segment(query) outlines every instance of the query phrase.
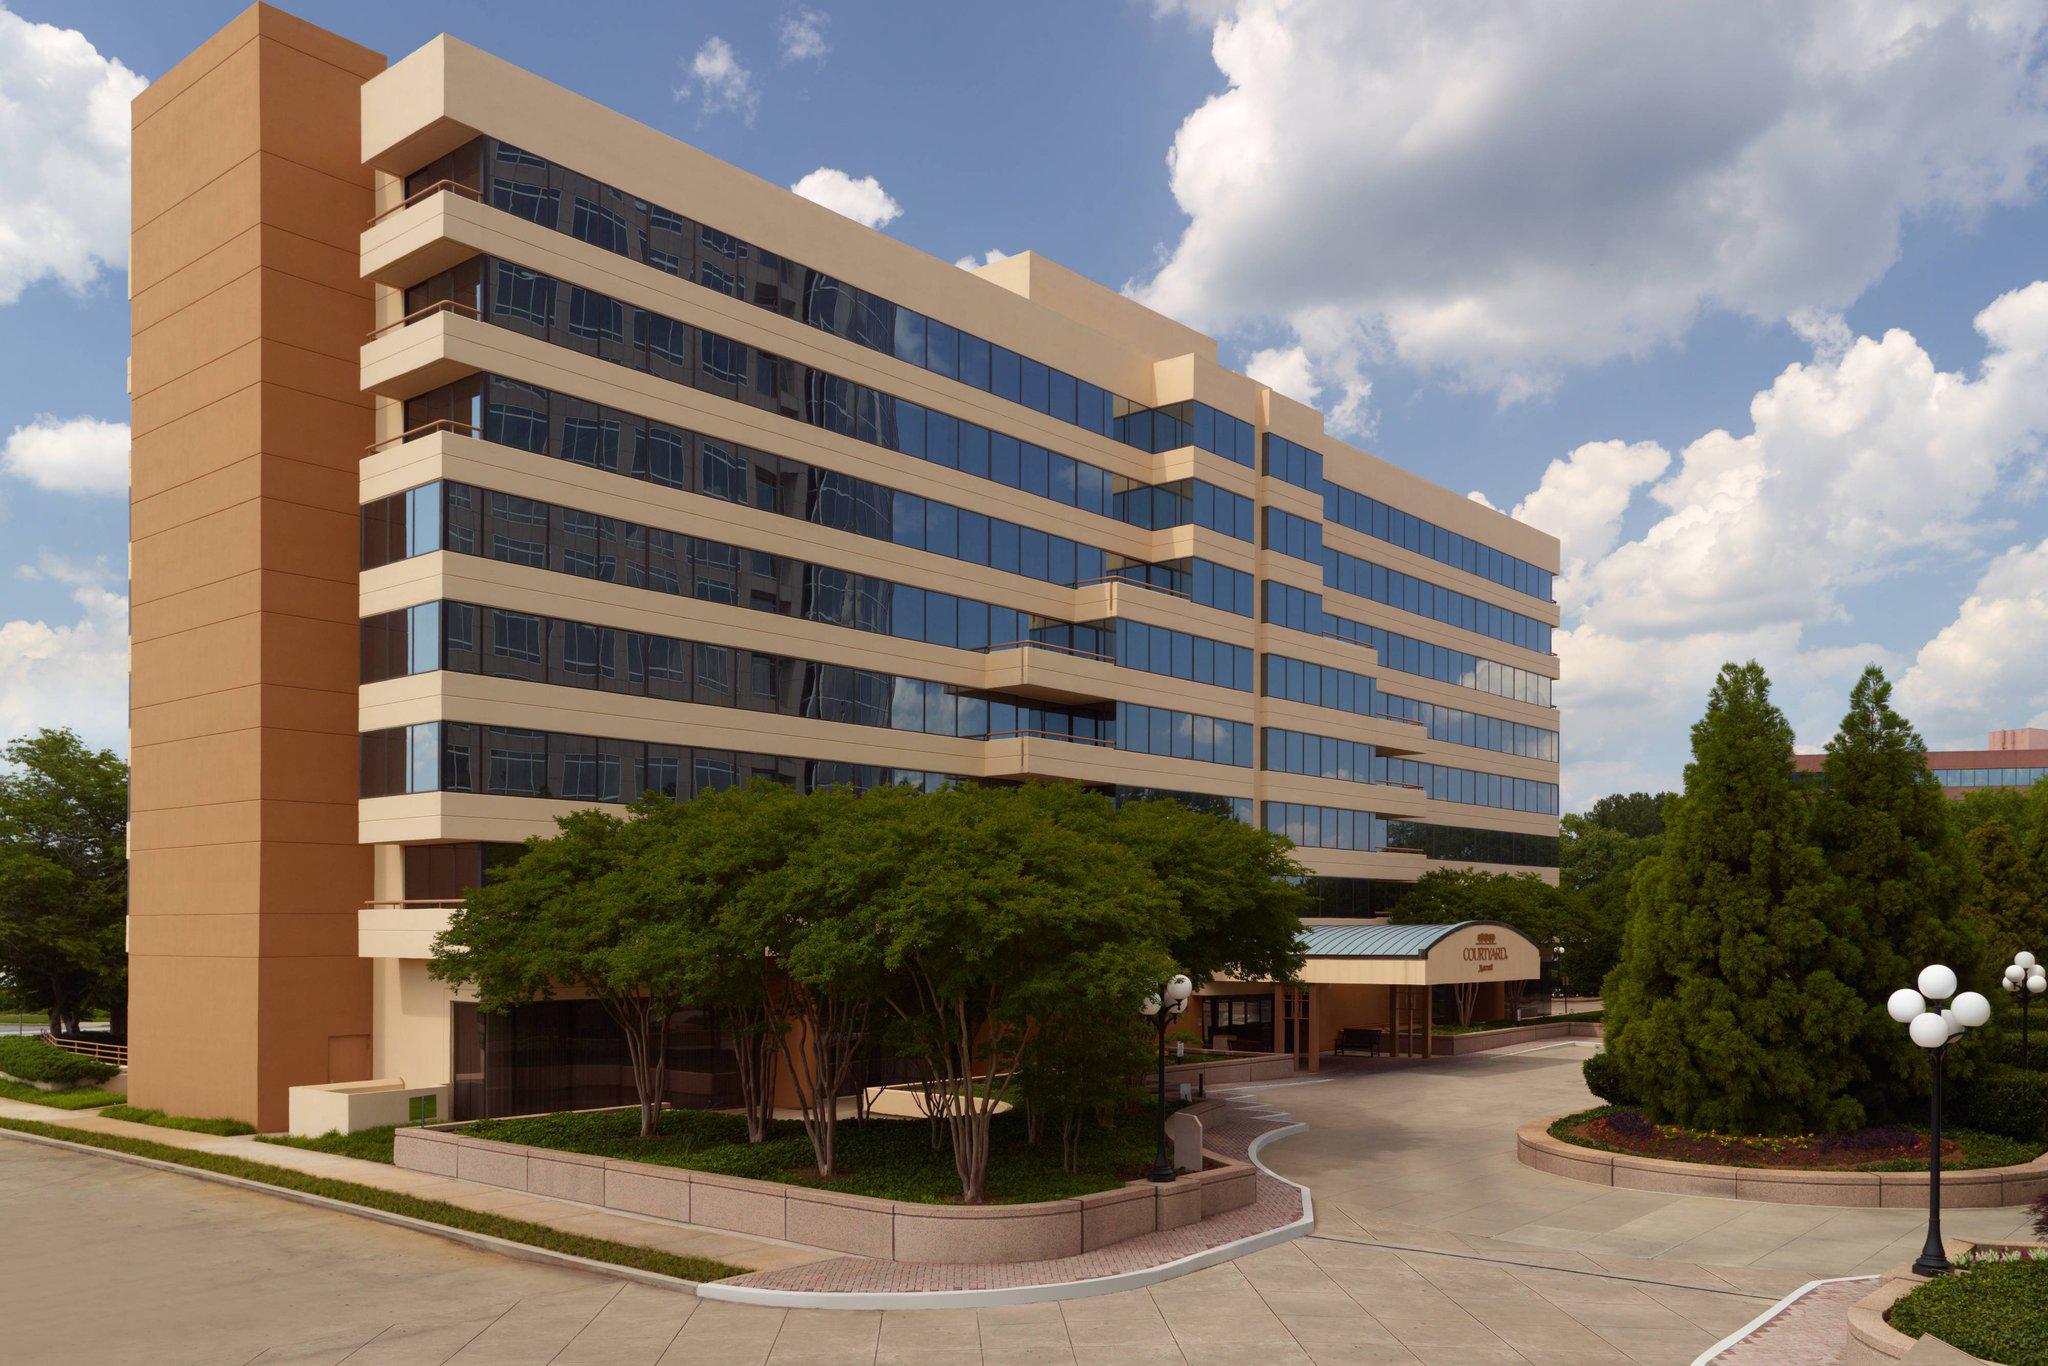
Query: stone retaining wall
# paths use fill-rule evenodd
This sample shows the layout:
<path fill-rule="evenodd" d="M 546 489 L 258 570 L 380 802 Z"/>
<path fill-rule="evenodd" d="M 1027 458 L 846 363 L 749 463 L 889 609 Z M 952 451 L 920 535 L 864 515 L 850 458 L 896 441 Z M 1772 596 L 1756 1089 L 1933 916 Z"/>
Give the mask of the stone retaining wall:
<path fill-rule="evenodd" d="M 1200 1081 L 1204 1087 L 1237 1085 L 1258 1081 L 1273 1080 L 1292 1076 L 1297 1069 L 1294 1057 L 1284 1053 L 1248 1054 L 1221 1061 L 1209 1060 L 1167 1064 L 1166 1079 L 1169 1094 L 1177 1092 L 1179 1083 L 1186 1082 L 1192 1087 Z M 1148 1069 L 1145 1083 L 1148 1088 L 1156 1084 L 1156 1073 Z"/>
<path fill-rule="evenodd" d="M 677 1222 L 779 1239 L 872 1258 L 934 1263 L 1032 1262 L 1090 1252 L 1140 1235 L 1180 1227 L 1253 1203 L 1257 1196 L 1255 1167 L 1209 1154 L 1212 1165 L 1164 1185 L 1142 1181 L 1072 1199 L 1023 1204 L 972 1206 L 901 1202 L 477 1138 L 443 1127 L 400 1128 L 394 1137 L 396 1166 Z"/>
<path fill-rule="evenodd" d="M 1517 1133 L 1518 1161 L 1534 1169 L 1595 1184 L 1649 1191 L 1801 1205 L 1926 1208 L 1930 1178 L 1926 1172 L 1837 1172 L 1725 1166 L 1655 1159 L 1588 1148 L 1552 1137 L 1548 1132 L 1552 1119 L 1523 1125 Z M 1942 1191 L 1944 1209 L 2021 1206 L 2048 1192 L 2048 1154 L 2020 1166 L 1943 1172 Z"/>
<path fill-rule="evenodd" d="M 1520 1044 L 1556 1039 L 1603 1038 L 1602 1021 L 1537 1021 L 1530 1024 L 1461 1034 L 1433 1034 L 1432 1039 L 1432 1057 L 1455 1056 Z"/>

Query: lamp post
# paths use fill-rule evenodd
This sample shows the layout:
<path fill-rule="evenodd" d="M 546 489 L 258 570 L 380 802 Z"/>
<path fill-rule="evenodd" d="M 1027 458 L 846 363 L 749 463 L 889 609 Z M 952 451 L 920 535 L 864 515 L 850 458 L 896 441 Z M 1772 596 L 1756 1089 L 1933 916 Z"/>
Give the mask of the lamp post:
<path fill-rule="evenodd" d="M 2030 1048 L 2028 1036 L 2028 1013 L 2032 998 L 2048 990 L 2048 975 L 2030 951 L 2019 951 L 2004 973 L 2003 986 L 2018 998 L 2022 1014 L 2022 1041 L 2023 1063 L 2030 1066 Z"/>
<path fill-rule="evenodd" d="M 1176 1179 L 1175 1168 L 1167 1153 L 1165 1126 L 1167 1111 L 1165 1070 L 1166 1066 L 1165 1037 L 1168 1025 L 1185 1010 L 1192 991 L 1192 981 L 1184 974 L 1176 974 L 1142 1005 L 1141 1012 L 1153 1020 L 1157 1037 L 1157 1122 L 1155 1162 L 1146 1177 L 1156 1183 L 1169 1183 Z"/>
<path fill-rule="evenodd" d="M 1900 988 L 1887 1001 L 1887 1011 L 1895 1021 L 1907 1025 L 1912 1042 L 1927 1051 L 1931 1067 L 1929 1220 L 1925 1244 L 1912 1269 L 1919 1275 L 1930 1277 L 1952 1270 L 1943 1248 L 1940 1227 L 1940 1134 L 1941 1100 L 1946 1047 L 1967 1029 L 1980 1026 L 1990 1020 L 1990 1002 L 1976 991 L 1955 995 L 1958 982 L 1952 969 L 1938 964 L 1925 967 L 1918 976 L 1917 988 Z M 1938 1003 L 1954 996 L 1948 1008 L 1939 1008 Z"/>

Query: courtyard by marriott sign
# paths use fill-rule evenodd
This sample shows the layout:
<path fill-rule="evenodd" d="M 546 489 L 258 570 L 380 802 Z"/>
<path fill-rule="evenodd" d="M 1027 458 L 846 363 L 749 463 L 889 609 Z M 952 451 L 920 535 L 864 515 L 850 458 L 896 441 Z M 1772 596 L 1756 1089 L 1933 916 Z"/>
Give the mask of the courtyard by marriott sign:
<path fill-rule="evenodd" d="M 1476 965 L 1477 972 L 1486 973 L 1492 971 L 1495 966 L 1507 963 L 1510 957 L 1509 949 L 1498 943 L 1498 934 L 1492 931 L 1482 931 L 1477 934 L 1477 942 L 1464 948 L 1461 955 L 1465 962 Z"/>
<path fill-rule="evenodd" d="M 1504 926 L 1474 925 L 1459 929 L 1434 945 L 1428 955 L 1427 980 L 1435 984 L 1492 980 L 1519 980 L 1537 977 L 1541 958 L 1535 944 L 1519 932 Z"/>

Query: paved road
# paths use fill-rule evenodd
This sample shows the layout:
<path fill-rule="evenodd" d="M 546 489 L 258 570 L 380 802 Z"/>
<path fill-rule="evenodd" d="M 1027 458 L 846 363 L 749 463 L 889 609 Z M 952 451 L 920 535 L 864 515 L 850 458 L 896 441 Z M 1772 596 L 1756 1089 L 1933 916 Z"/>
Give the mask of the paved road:
<path fill-rule="evenodd" d="M 1728 1202 L 1648 1197 L 1654 1208 L 1515 1166 L 1510 1135 L 1522 1119 L 1586 1105 L 1572 1048 L 1507 1058 L 1466 1060 L 1265 1088 L 1263 1097 L 1315 1126 L 1265 1150 L 1275 1167 L 1313 1181 L 1321 1224 L 1317 1235 L 1144 1291 L 1086 1300 L 989 1310 L 868 1313 L 769 1310 L 720 1304 L 577 1272 L 519 1263 L 368 1221 L 108 1160 L 0 1138 L 0 1359 L 38 1363 L 469 1362 L 1180 1362 L 1683 1363 L 1814 1273 L 1839 1274 L 1892 1248 L 1897 1223 L 1842 1216 L 1910 1212 L 1807 1211 L 1832 1231 L 1783 1256 L 1808 1233 L 1760 1235 L 1756 1218 L 1784 1213 Z M 51 1305 L 89 1301 L 91 1312 L 58 1316 Z"/>

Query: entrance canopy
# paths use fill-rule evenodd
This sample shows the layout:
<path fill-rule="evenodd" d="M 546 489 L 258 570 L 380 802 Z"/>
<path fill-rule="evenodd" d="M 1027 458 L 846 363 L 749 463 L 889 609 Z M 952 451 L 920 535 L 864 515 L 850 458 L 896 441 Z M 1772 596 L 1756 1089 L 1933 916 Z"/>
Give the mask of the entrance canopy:
<path fill-rule="evenodd" d="M 1305 927 L 1305 963 L 1299 978 L 1305 984 L 1372 984 L 1422 986 L 1536 979 L 1540 976 L 1541 952 L 1533 941 L 1511 926 L 1490 920 L 1437 925 L 1312 924 Z"/>

